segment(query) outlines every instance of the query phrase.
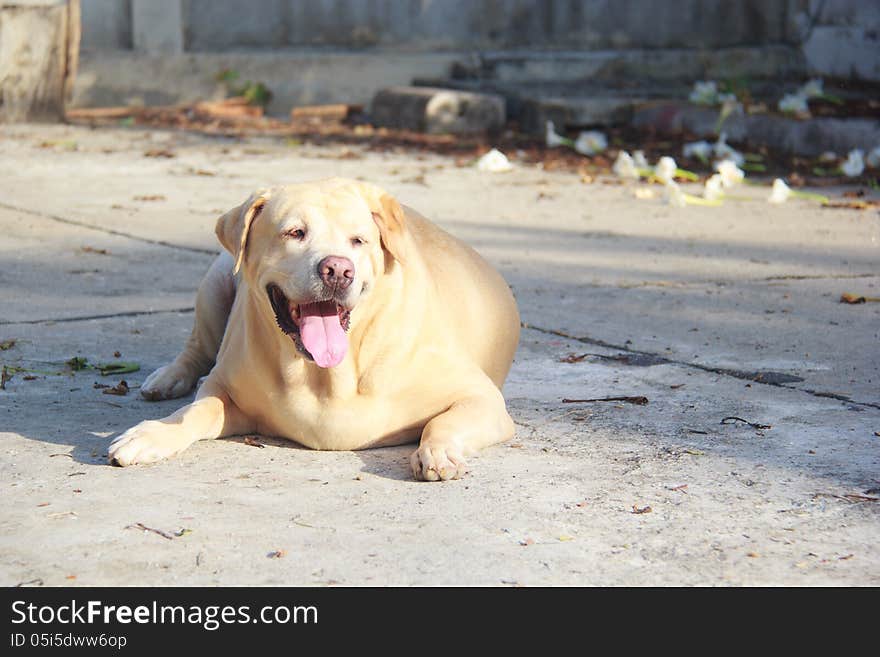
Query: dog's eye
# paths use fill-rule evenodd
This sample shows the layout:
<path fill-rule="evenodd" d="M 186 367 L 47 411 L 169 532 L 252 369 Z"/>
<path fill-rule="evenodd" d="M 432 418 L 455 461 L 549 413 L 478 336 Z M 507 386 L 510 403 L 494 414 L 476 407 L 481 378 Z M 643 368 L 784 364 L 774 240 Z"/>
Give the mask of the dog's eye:
<path fill-rule="evenodd" d="M 366 244 L 366 240 L 360 237 L 353 237 L 352 239 L 351 237 L 351 242 L 352 246 L 357 247 Z"/>
<path fill-rule="evenodd" d="M 306 234 L 305 230 L 301 228 L 291 229 L 282 234 L 286 238 L 295 239 L 293 240 L 301 241 L 305 238 Z"/>

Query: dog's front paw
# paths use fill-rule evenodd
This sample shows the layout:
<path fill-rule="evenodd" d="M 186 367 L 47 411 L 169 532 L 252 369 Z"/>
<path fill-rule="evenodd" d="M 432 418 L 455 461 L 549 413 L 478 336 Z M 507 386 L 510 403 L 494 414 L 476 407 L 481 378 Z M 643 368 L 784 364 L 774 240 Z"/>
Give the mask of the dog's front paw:
<path fill-rule="evenodd" d="M 432 481 L 442 481 L 461 478 L 467 471 L 466 463 L 461 453 L 455 446 L 447 445 L 428 445 L 422 444 L 412 455 L 410 461 L 414 477 L 419 480 Z"/>
<path fill-rule="evenodd" d="M 144 421 L 128 430 L 113 440 L 108 449 L 108 460 L 112 465 L 127 466 L 137 464 L 153 463 L 169 457 L 185 449 L 190 443 L 181 440 L 170 427 L 158 421 Z"/>
<path fill-rule="evenodd" d="M 175 362 L 157 369 L 149 376 L 140 387 L 141 395 L 148 400 L 155 401 L 171 399 L 181 397 L 189 393 L 195 386 L 199 376 L 189 368 Z"/>

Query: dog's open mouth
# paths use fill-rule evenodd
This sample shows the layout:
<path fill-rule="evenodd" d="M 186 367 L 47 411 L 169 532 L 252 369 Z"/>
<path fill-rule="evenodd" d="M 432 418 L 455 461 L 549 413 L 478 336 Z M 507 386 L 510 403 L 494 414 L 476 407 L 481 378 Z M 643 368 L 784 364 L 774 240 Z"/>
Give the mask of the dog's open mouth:
<path fill-rule="evenodd" d="M 343 361 L 348 349 L 348 340 L 346 335 L 350 322 L 350 310 L 346 309 L 334 300 L 321 300 L 300 304 L 292 303 L 277 285 L 269 284 L 267 291 L 279 328 L 293 340 L 302 353 L 313 360 L 318 365 L 325 368 L 334 367 Z"/>

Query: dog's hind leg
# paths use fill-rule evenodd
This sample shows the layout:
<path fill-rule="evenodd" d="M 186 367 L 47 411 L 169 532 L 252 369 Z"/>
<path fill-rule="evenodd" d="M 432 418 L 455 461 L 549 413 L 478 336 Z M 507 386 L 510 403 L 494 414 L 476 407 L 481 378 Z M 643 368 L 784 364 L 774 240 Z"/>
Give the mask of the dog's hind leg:
<path fill-rule="evenodd" d="M 145 380 L 140 389 L 142 396 L 152 401 L 176 398 L 186 395 L 193 389 L 200 377 L 208 373 L 213 366 L 225 331 L 226 325 L 235 295 L 235 285 L 232 273 L 233 261 L 231 256 L 224 252 L 215 260 L 199 286 L 196 301 L 194 325 L 190 336 L 182 352 L 169 364 L 156 370 Z"/>

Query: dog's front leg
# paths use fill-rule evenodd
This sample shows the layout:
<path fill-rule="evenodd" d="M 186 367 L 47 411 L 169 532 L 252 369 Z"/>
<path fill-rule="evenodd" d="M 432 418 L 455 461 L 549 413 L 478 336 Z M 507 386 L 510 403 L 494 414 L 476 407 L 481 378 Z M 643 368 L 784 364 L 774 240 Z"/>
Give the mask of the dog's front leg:
<path fill-rule="evenodd" d="M 465 457 L 485 447 L 510 439 L 514 434 L 514 425 L 506 409 L 503 397 L 498 389 L 489 382 L 486 389 L 475 392 L 454 402 L 446 411 L 434 417 L 424 428 L 418 449 L 411 457 L 412 471 L 417 480 L 436 481 L 460 478 L 466 471 Z"/>
<path fill-rule="evenodd" d="M 163 419 L 143 421 L 122 434 L 111 443 L 108 454 L 110 463 L 122 466 L 155 462 L 179 453 L 196 441 L 246 433 L 252 429 L 251 425 L 232 401 L 209 377 L 200 390 L 195 401 Z"/>

